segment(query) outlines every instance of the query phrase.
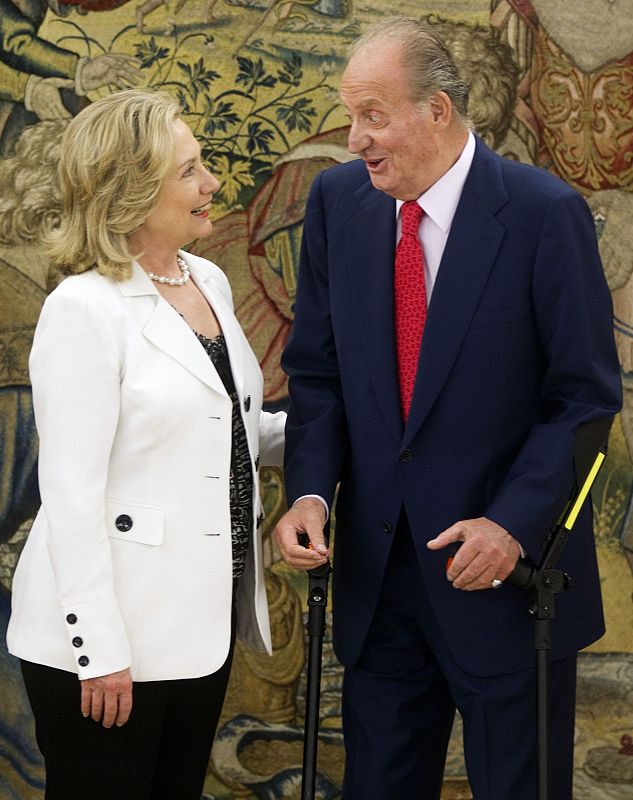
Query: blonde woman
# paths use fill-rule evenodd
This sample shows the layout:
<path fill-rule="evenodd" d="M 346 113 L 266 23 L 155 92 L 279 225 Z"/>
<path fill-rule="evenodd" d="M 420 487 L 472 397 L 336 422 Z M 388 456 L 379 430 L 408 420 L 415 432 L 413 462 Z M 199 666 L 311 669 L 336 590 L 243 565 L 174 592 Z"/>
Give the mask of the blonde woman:
<path fill-rule="evenodd" d="M 233 313 L 230 287 L 216 265 L 179 249 L 210 232 L 209 206 L 219 184 L 202 163 L 199 145 L 179 115 L 178 103 L 165 94 L 131 90 L 110 95 L 80 112 L 64 135 L 60 169 L 65 214 L 50 240 L 50 257 L 68 276 L 47 299 L 36 330 L 30 368 L 40 448 L 41 507 L 15 573 L 8 650 L 20 658 L 47 772 L 46 800 L 199 800 L 228 678 L 236 631 L 263 650 L 271 647 L 258 525 L 262 517 L 257 475 L 260 464 L 279 464 L 282 457 L 284 415 L 262 413 L 262 378 L 259 365 Z"/>

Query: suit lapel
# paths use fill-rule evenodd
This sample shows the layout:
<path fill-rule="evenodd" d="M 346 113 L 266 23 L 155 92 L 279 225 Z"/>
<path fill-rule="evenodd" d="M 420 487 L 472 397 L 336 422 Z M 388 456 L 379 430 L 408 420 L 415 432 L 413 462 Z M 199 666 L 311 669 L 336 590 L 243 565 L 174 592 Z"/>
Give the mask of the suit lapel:
<path fill-rule="evenodd" d="M 206 353 L 187 324 L 173 307 L 163 299 L 140 265 L 134 262 L 132 278 L 120 285 L 122 295 L 129 297 L 137 297 L 150 296 L 154 302 L 153 307 L 143 327 L 143 334 L 154 345 L 176 361 L 210 388 L 226 397 L 226 392 L 220 378 Z"/>
<path fill-rule="evenodd" d="M 428 310 L 411 408 L 404 434 L 403 447 L 408 444 L 420 428 L 440 393 L 458 354 L 472 317 L 480 299 L 505 234 L 505 229 L 494 214 L 507 200 L 497 159 L 478 141 L 475 156 L 459 202 L 442 259 Z M 478 189 L 485 186 L 485 194 L 480 194 Z"/>
<path fill-rule="evenodd" d="M 355 194 L 361 208 L 348 221 L 346 227 L 346 261 L 350 266 L 350 280 L 354 281 L 354 293 L 357 300 L 357 330 L 362 337 L 366 358 L 367 373 L 371 376 L 377 398 L 386 422 L 395 437 L 402 437 L 402 422 L 398 387 L 394 331 L 393 264 L 396 223 L 394 199 L 375 189 L 369 181 Z"/>

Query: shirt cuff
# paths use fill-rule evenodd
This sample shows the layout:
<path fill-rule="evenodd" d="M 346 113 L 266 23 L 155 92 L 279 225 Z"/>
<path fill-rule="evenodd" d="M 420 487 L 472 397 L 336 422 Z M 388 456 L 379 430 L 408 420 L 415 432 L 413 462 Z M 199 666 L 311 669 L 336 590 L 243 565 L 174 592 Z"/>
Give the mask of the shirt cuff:
<path fill-rule="evenodd" d="M 326 513 L 326 517 L 325 522 L 327 522 L 329 518 L 329 507 L 327 503 L 324 498 L 319 495 L 315 494 L 307 494 L 301 496 L 294 501 L 293 506 L 298 502 L 303 499 L 310 498 L 314 498 L 319 500 L 323 505 Z"/>

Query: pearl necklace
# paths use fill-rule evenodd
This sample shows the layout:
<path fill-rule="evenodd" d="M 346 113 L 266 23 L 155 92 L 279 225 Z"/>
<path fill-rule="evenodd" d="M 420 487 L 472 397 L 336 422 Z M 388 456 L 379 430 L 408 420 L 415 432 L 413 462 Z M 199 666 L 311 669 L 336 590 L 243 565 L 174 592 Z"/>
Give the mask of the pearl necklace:
<path fill-rule="evenodd" d="M 164 275 L 158 275 L 150 271 L 147 274 L 151 280 L 161 284 L 166 284 L 172 286 L 182 286 L 190 279 L 190 271 L 185 261 L 178 255 L 176 257 L 177 264 L 182 274 L 180 278 L 170 278 Z"/>

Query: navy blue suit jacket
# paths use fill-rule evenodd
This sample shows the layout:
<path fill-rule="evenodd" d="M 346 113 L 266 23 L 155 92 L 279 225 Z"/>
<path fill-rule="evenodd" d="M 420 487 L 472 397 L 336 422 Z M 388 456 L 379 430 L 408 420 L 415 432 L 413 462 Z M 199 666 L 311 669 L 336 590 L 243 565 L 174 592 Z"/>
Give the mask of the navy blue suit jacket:
<path fill-rule="evenodd" d="M 574 489 L 573 457 L 577 428 L 585 422 L 617 413 L 621 400 L 619 369 L 613 338 L 611 301 L 600 262 L 592 220 L 584 199 L 564 183 L 542 170 L 500 158 L 479 141 L 453 222 L 429 306 L 410 415 L 403 426 L 398 393 L 394 335 L 393 268 L 396 228 L 395 201 L 372 186 L 362 161 L 329 168 L 315 179 L 307 204 L 294 323 L 282 363 L 289 376 L 291 407 L 286 432 L 286 479 L 289 504 L 302 494 L 317 493 L 332 504 L 338 482 L 333 589 L 335 651 L 344 665 L 357 660 L 377 601 L 392 539 L 403 505 L 419 552 L 421 574 L 452 653 L 462 668 L 474 674 L 491 675 L 523 669 L 533 664 L 533 630 L 526 593 L 508 584 L 498 591 L 465 592 L 453 589 L 445 577 L 446 551 L 430 552 L 424 543 L 458 520 L 486 516 L 506 528 L 538 563 L 541 543 Z M 572 587 L 557 601 L 553 656 L 563 657 L 585 646 L 603 634 L 603 621 L 590 511 L 587 503 L 559 565 L 572 575 Z"/>

